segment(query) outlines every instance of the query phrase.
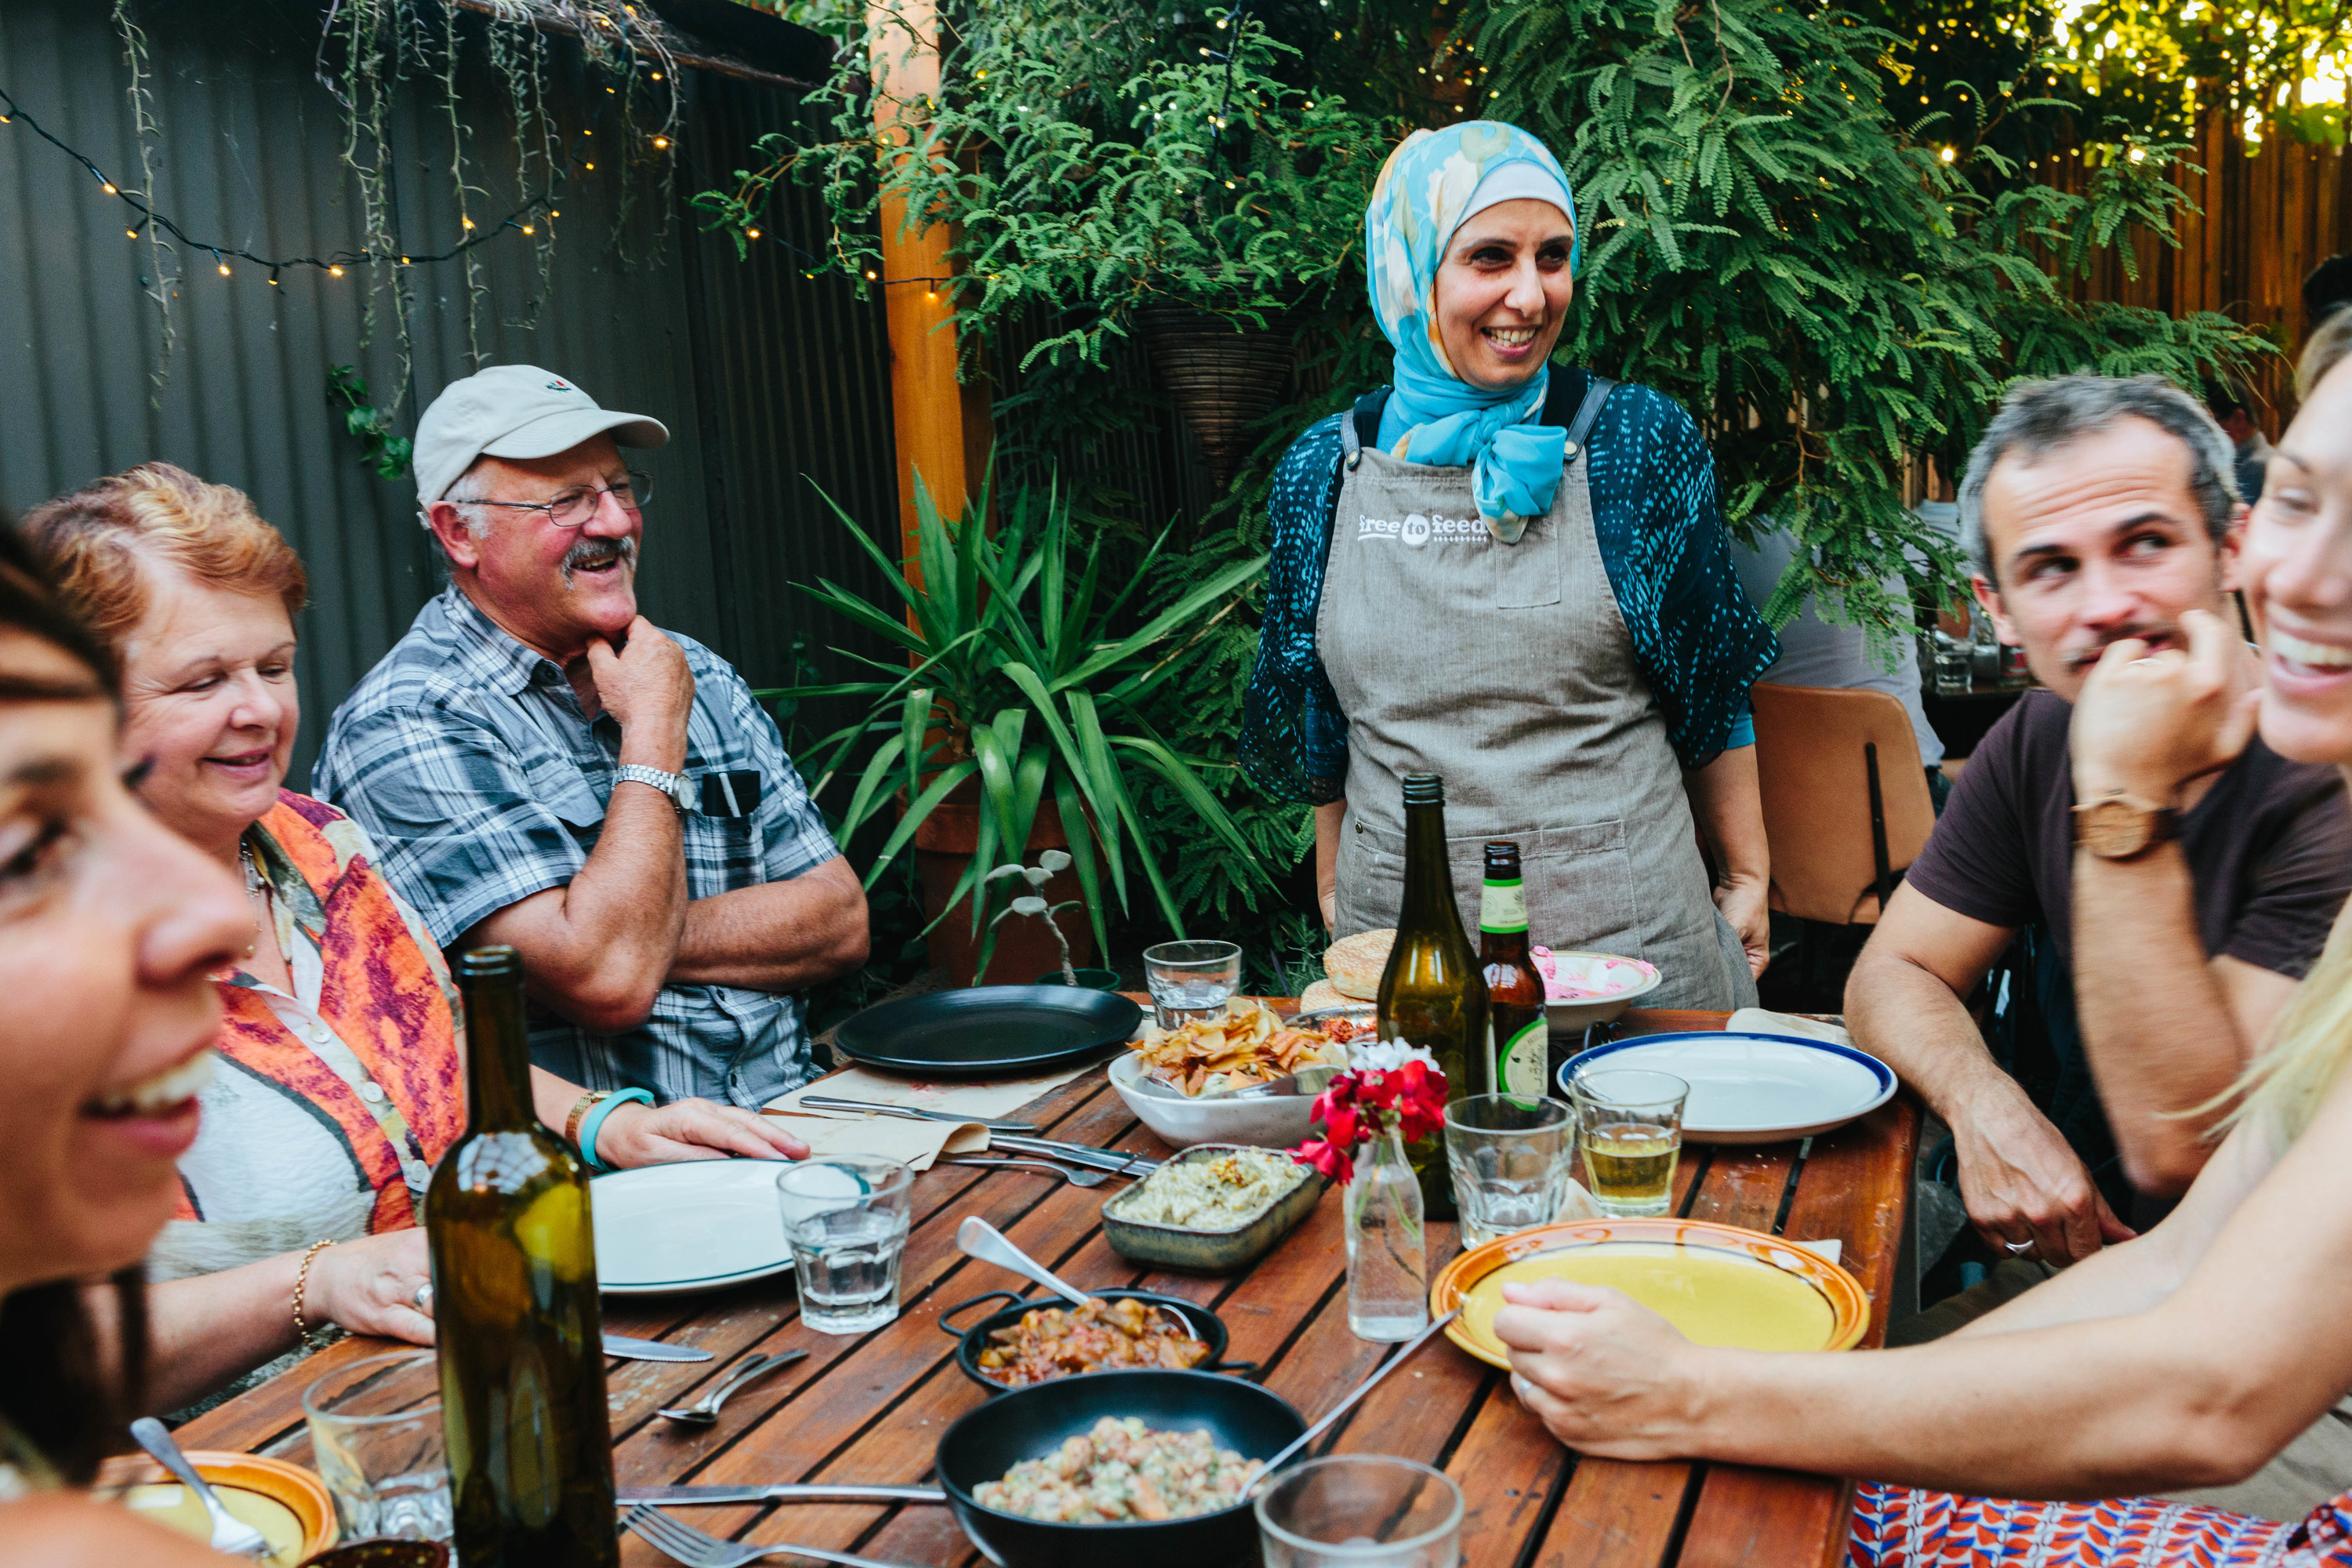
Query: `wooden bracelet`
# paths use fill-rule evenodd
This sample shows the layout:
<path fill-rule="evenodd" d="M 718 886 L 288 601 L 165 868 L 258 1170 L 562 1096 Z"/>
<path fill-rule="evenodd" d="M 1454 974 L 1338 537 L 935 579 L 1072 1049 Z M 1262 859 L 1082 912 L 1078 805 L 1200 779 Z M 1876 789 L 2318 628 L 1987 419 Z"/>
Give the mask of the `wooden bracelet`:
<path fill-rule="evenodd" d="M 563 1140 L 576 1150 L 581 1150 L 580 1138 L 581 1124 L 584 1116 L 593 1107 L 608 1095 L 610 1091 L 590 1090 L 582 1094 L 570 1110 L 563 1131 Z"/>
<path fill-rule="evenodd" d="M 308 1277 L 314 1260 L 320 1250 L 336 1244 L 331 1238 L 313 1242 L 305 1252 L 299 1266 L 292 1300 L 292 1317 L 302 1348 L 311 1351 L 319 1350 L 327 1342 L 322 1336 L 315 1334 L 306 1321 L 304 1310 Z"/>

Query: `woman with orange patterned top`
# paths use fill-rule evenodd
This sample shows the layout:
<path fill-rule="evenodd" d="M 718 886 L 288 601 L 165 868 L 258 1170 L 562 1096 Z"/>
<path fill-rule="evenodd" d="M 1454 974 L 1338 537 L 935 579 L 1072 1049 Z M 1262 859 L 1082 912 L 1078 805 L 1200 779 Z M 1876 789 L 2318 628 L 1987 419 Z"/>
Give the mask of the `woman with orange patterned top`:
<path fill-rule="evenodd" d="M 330 1326 L 430 1343 L 433 1334 L 427 1259 L 416 1209 L 432 1165 L 465 1126 L 461 1019 L 446 965 L 426 929 L 378 873 L 365 833 L 326 804 L 282 788 L 299 722 L 293 620 L 307 586 L 294 551 L 238 491 L 152 463 L 38 507 L 24 523 L 70 603 L 111 647 L 122 668 L 125 759 L 146 769 L 141 793 L 163 823 L 243 876 L 255 924 L 239 963 L 214 977 L 226 1013 L 218 1047 L 223 1068 L 204 1093 L 202 1131 L 180 1163 L 181 1203 L 150 1256 L 156 1404 L 173 1409 L 312 1342 Z M 622 1096 L 595 1096 L 534 1068 L 540 1117 L 576 1140 L 597 1168 L 729 1156 L 797 1157 L 806 1150 L 766 1118 L 691 1099 L 658 1108 Z"/>

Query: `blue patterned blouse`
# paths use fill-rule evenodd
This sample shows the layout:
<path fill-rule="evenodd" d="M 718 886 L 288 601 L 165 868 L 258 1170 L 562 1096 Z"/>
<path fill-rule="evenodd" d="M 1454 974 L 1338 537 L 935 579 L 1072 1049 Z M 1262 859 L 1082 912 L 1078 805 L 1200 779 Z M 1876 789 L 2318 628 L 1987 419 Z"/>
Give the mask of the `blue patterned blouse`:
<path fill-rule="evenodd" d="M 1623 384 L 1610 395 L 1588 439 L 1588 479 L 1599 549 L 1642 669 L 1668 721 L 1671 741 L 1686 769 L 1702 767 L 1722 751 L 1753 743 L 1748 687 L 1779 656 L 1778 641 L 1744 595 L 1730 557 L 1710 452 L 1683 407 L 1649 387 Z M 1322 804 L 1345 797 L 1348 726 L 1318 651 L 1316 626 L 1338 498 L 1343 413 L 1303 432 L 1277 465 L 1268 505 L 1274 534 L 1259 658 L 1245 696 L 1238 757 L 1250 778 L 1276 798 Z M 1577 383 L 1563 406 L 1575 408 L 1589 372 L 1554 372 Z"/>

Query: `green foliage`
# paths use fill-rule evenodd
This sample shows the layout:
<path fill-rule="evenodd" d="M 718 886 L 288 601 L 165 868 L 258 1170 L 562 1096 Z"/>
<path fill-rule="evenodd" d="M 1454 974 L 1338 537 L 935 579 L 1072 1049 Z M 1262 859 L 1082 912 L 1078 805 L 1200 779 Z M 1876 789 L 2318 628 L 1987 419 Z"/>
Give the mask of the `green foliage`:
<path fill-rule="evenodd" d="M 392 411 L 373 406 L 367 384 L 350 364 L 332 366 L 328 378 L 328 400 L 331 405 L 342 408 L 344 429 L 362 443 L 361 465 L 383 479 L 396 479 L 407 468 L 413 453 L 413 440 L 392 434 L 395 426 Z"/>
<path fill-rule="evenodd" d="M 1301 55 L 1252 19 L 1215 23 L 1216 50 L 1204 44 L 1176 58 L 1151 58 L 1148 14 L 1131 5 L 1099 9 L 1013 0 L 977 10 L 953 55 L 954 89 L 935 103 L 899 105 L 918 138 L 887 184 L 908 211 L 939 215 L 962 230 L 957 292 L 960 341 L 974 353 L 1040 303 L 1064 314 L 1069 324 L 1028 349 L 1022 364 L 1069 352 L 1099 362 L 1106 335 L 1123 334 L 1133 306 L 1173 301 L 1253 322 L 1360 268 L 1353 243 L 1374 178 L 1402 125 L 1352 110 L 1339 94 L 1300 89 L 1282 79 Z M 771 161 L 759 171 L 738 171 L 736 189 L 697 195 L 711 225 L 742 237 L 761 222 L 774 185 L 787 175 L 821 185 L 834 212 L 833 263 L 859 278 L 880 269 L 873 100 L 862 82 L 843 79 L 834 85 L 835 141 L 803 148 L 775 133 L 758 144 Z"/>
<path fill-rule="evenodd" d="M 1108 948 L 1104 879 L 1121 912 L 1129 910 L 1129 861 L 1143 874 L 1160 913 L 1181 934 L 1183 919 L 1138 802 L 1147 784 L 1167 790 L 1172 802 L 1152 819 L 1192 817 L 1231 859 L 1236 876 L 1264 883 L 1255 849 L 1201 778 L 1202 761 L 1171 745 L 1150 717 L 1155 698 L 1185 686 L 1198 642 L 1234 607 L 1236 591 L 1263 574 L 1264 559 L 1244 559 L 1210 573 L 1137 624 L 1129 609 L 1160 554 L 1157 541 L 1131 575 L 1095 549 L 1075 563 L 1067 500 L 1053 490 L 1024 489 L 992 515 L 985 492 L 950 524 L 918 484 L 918 588 L 893 557 L 836 506 L 844 524 L 897 587 L 901 603 L 880 607 L 829 580 L 802 590 L 849 622 L 902 648 L 913 663 L 906 669 L 843 650 L 843 656 L 876 668 L 882 679 L 761 695 L 859 698 L 867 712 L 821 742 L 820 798 L 837 775 L 855 782 L 837 832 L 852 836 L 902 791 L 906 808 L 865 876 L 871 888 L 942 801 L 971 780 L 981 798 L 976 854 L 948 905 L 977 889 L 970 906 L 983 970 L 994 941 L 985 870 L 1025 847 L 1041 802 L 1055 804 L 1099 944 Z"/>

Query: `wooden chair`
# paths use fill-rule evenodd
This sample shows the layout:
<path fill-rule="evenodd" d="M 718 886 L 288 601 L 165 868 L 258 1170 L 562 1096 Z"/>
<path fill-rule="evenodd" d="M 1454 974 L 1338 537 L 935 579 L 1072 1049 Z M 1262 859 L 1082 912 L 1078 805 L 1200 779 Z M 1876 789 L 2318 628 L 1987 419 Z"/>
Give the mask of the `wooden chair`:
<path fill-rule="evenodd" d="M 1893 890 L 1895 875 L 1915 861 L 1934 826 L 1935 814 L 1915 735 L 1904 706 L 1894 697 L 1875 690 L 1802 688 L 1759 684 L 1751 689 L 1762 804 L 1771 862 L 1770 908 L 1801 918 L 1838 925 L 1874 924 Z"/>

